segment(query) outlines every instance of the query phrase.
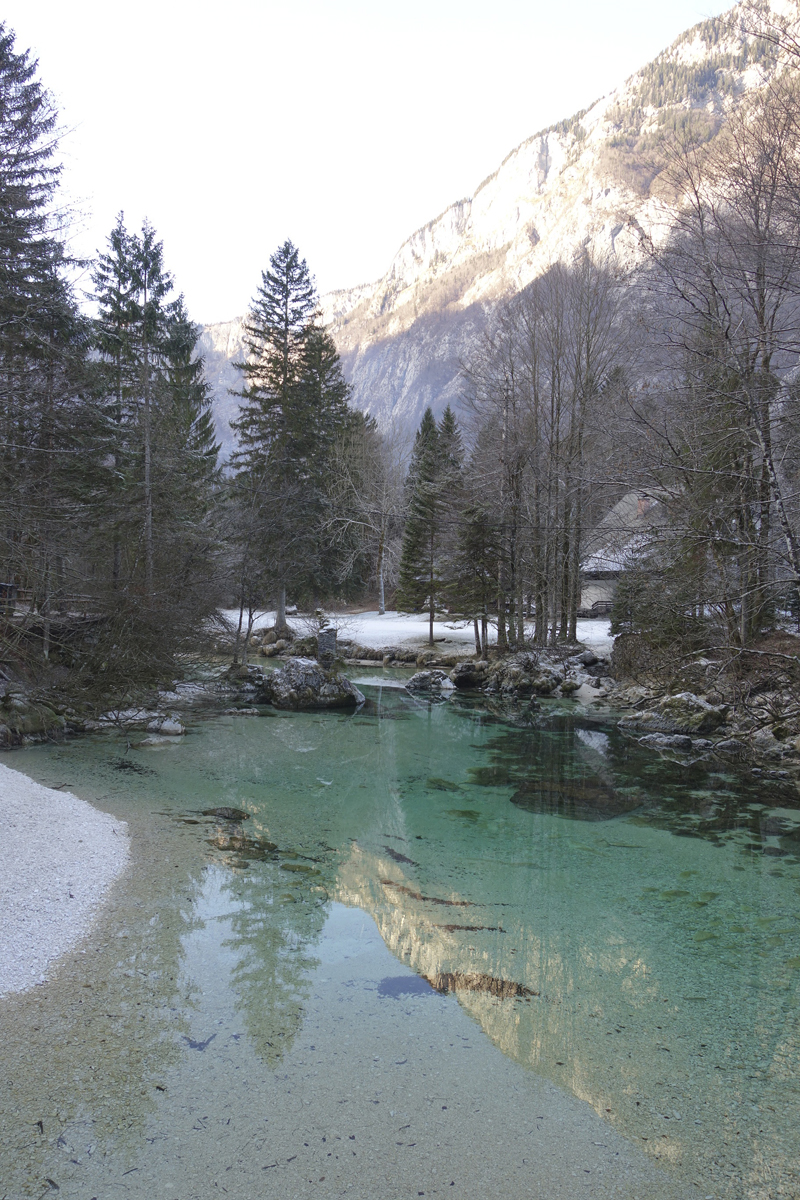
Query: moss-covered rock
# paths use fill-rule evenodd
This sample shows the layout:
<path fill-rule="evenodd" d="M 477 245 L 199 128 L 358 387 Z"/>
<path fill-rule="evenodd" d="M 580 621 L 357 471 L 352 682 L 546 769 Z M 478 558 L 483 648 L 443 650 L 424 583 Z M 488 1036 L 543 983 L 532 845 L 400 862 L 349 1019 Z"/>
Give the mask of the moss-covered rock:
<path fill-rule="evenodd" d="M 647 732 L 657 732 L 671 734 L 696 734 L 713 732 L 725 723 L 729 711 L 727 706 L 714 706 L 703 698 L 687 691 L 664 697 L 658 701 L 654 708 L 623 717 L 619 723 L 621 727 Z"/>
<path fill-rule="evenodd" d="M 66 720 L 49 705 L 41 701 L 35 701 L 21 693 L 12 693 L 3 698 L 0 704 L 0 745 L 18 745 L 24 740 L 46 740 L 63 735 L 66 727 Z"/>

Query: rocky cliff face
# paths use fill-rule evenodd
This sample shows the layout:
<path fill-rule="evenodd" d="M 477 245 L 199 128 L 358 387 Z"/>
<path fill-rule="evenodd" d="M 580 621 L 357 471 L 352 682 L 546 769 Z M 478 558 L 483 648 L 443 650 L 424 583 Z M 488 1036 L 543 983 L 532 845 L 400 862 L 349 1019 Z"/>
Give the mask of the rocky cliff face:
<path fill-rule="evenodd" d="M 568 120 L 535 135 L 516 148 L 470 198 L 460 200 L 414 234 L 399 249 L 386 274 L 376 283 L 323 296 L 323 313 L 338 345 L 356 405 L 386 426 L 395 424 L 407 432 L 416 427 L 427 404 L 439 413 L 447 403 L 457 403 L 461 392 L 460 365 L 469 356 L 498 301 L 520 290 L 556 260 L 569 260 L 580 248 L 628 267 L 638 260 L 641 230 L 650 230 L 664 207 L 657 201 L 660 135 L 680 122 L 712 131 L 747 90 L 763 86 L 780 64 L 773 46 L 753 35 L 742 5 L 696 26 L 614 92 Z M 222 361 L 226 339 L 236 345 L 237 322 L 208 327 L 205 334 L 213 348 L 209 371 L 227 379 Z M 796 6 L 772 0 L 772 11 L 796 11 Z"/>
<path fill-rule="evenodd" d="M 241 385 L 240 374 L 232 364 L 242 359 L 244 352 L 242 337 L 242 318 L 203 327 L 197 350 L 204 357 L 206 378 L 211 386 L 214 398 L 213 411 L 216 434 L 221 446 L 222 457 L 227 460 L 233 451 L 235 436 L 230 426 L 238 411 L 238 399 L 230 393 L 231 389 L 238 390 Z"/>

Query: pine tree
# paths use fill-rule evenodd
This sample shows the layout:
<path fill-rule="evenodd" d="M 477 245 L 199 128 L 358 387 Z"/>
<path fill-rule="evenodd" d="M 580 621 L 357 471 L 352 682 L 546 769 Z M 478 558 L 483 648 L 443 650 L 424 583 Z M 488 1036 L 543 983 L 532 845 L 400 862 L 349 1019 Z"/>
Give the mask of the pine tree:
<path fill-rule="evenodd" d="M 328 591 L 335 577 L 328 540 L 324 536 L 330 457 L 334 441 L 350 417 L 347 403 L 349 392 L 332 338 L 318 323 L 316 293 L 307 265 L 289 240 L 270 257 L 270 269 L 264 272 L 245 330 L 246 360 L 238 365 L 244 376 L 240 417 L 234 424 L 241 446 L 234 460 L 240 509 L 249 515 L 242 525 L 247 544 L 242 546 L 242 561 L 249 564 L 242 577 L 270 578 L 278 597 L 276 627 L 284 630 L 286 587 L 310 595 Z"/>
<path fill-rule="evenodd" d="M 0 581 L 32 590 L 34 610 L 22 626 L 7 630 L 9 638 L 48 657 L 52 605 L 75 569 L 74 557 L 83 529 L 84 501 L 76 487 L 87 468 L 86 440 L 94 409 L 88 379 L 86 326 L 64 277 L 69 265 L 52 205 L 60 172 L 52 160 L 57 143 L 57 113 L 51 98 L 36 77 L 37 65 L 27 52 L 16 52 L 14 33 L 0 23 L 0 478 Z"/>
<path fill-rule="evenodd" d="M 164 267 L 163 246 L 147 222 L 139 235 L 127 232 L 121 214 L 94 271 L 98 309 L 95 331 L 110 450 L 111 479 L 107 497 L 108 520 L 98 537 L 104 541 L 106 568 L 99 573 L 107 581 L 114 599 L 105 599 L 114 611 L 101 643 L 110 671 L 129 670 L 118 629 L 121 623 L 138 642 L 139 669 L 145 672 L 161 667 L 215 604 L 213 564 L 217 541 L 215 523 L 220 481 L 208 386 L 196 350 L 200 330 L 189 319 L 182 296 L 172 300 L 172 278 Z M 105 643 L 114 639 L 114 651 Z"/>
<path fill-rule="evenodd" d="M 97 323 L 97 348 L 103 359 L 108 389 L 109 414 L 117 425 L 116 464 L 119 487 L 113 499 L 116 518 L 114 541 L 114 577 L 119 581 L 122 540 L 126 540 L 122 526 L 127 524 L 129 557 L 126 579 L 129 587 L 139 575 L 139 562 L 144 562 L 139 585 L 148 604 L 155 603 L 155 546 L 153 480 L 154 405 L 161 375 L 168 324 L 173 315 L 173 306 L 168 299 L 173 283 L 163 264 L 163 245 L 146 221 L 140 236 L 128 233 L 121 213 L 109 238 L 108 252 L 101 256 L 93 276 L 99 312 Z"/>
<path fill-rule="evenodd" d="M 398 607 L 419 611 L 427 602 L 429 614 L 429 641 L 432 645 L 436 600 L 444 590 L 448 570 L 445 551 L 451 546 L 454 528 L 452 518 L 458 509 L 460 477 L 463 453 L 460 431 L 449 405 L 438 427 L 430 407 L 426 410 L 416 437 L 406 486 L 408 508 L 399 569 Z"/>
<path fill-rule="evenodd" d="M 46 316 L 53 272 L 64 265 L 64 248 L 56 234 L 51 206 L 61 169 L 53 161 L 56 139 L 57 112 L 50 96 L 36 78 L 37 63 L 30 58 L 29 52 L 16 53 L 14 33 L 0 22 L 0 354 L 18 359 L 36 338 L 37 321 Z"/>
<path fill-rule="evenodd" d="M 270 269 L 264 272 L 244 328 L 244 342 L 248 357 L 236 365 L 245 375 L 240 416 L 235 424 L 241 449 L 238 460 L 251 468 L 257 463 L 263 465 L 273 444 L 285 438 L 293 424 L 292 404 L 298 377 L 298 367 L 306 332 L 314 317 L 318 300 L 306 262 L 288 239 L 270 258 Z"/>
<path fill-rule="evenodd" d="M 456 539 L 451 558 L 446 588 L 448 596 L 458 611 L 473 620 L 476 651 L 480 658 L 486 655 L 488 644 L 488 615 L 497 593 L 497 559 L 498 529 L 489 507 L 474 498 L 458 513 Z"/>

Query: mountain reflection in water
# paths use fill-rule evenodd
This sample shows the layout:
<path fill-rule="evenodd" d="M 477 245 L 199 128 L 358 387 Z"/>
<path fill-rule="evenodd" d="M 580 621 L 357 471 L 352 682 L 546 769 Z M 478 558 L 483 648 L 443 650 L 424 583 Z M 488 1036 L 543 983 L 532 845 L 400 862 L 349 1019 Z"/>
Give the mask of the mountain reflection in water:
<path fill-rule="evenodd" d="M 364 682 L 369 698 L 361 715 L 299 714 L 279 721 L 208 719 L 181 743 L 159 754 L 135 750 L 146 772 L 118 772 L 120 745 L 112 736 L 20 752 L 13 763 L 45 782 L 58 778 L 142 828 L 158 819 L 159 850 L 177 878 L 161 890 L 160 922 L 129 929 L 129 956 L 172 964 L 181 953 L 180 988 L 153 972 L 149 994 L 172 1008 L 181 1055 L 208 1044 L 191 1062 L 196 1073 L 222 1051 L 213 997 L 230 988 L 241 1035 L 270 1069 L 278 1069 L 296 1039 L 325 968 L 322 931 L 333 899 L 371 914 L 387 947 L 414 974 L 373 981 L 391 1023 L 391 999 L 452 993 L 504 1055 L 569 1089 L 691 1186 L 724 1198 L 800 1194 L 796 1105 L 800 1087 L 798 1032 L 800 811 L 796 791 L 702 763 L 666 762 L 576 708 L 558 702 L 531 714 L 507 714 L 461 697 L 436 706 Z M 68 1098 L 77 1049 L 46 1083 L 50 1094 Z M 83 1013 L 90 1016 L 94 990 L 85 992 Z M 107 1012 L 129 1012 L 104 995 Z"/>

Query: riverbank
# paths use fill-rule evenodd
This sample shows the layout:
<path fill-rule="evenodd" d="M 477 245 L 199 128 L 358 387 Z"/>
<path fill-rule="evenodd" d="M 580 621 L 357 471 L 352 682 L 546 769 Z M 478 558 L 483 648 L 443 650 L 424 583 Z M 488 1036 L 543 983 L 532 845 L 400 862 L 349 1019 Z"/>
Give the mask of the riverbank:
<path fill-rule="evenodd" d="M 2 852 L 0 856 L 0 910 L 3 914 L 0 938 L 0 995 L 23 991 L 45 980 L 53 962 L 85 937 L 112 884 L 125 869 L 130 858 L 126 823 L 98 810 L 70 793 L 42 786 L 15 770 L 0 764 L 0 809 L 3 831 Z"/>
<path fill-rule="evenodd" d="M 395 646 L 405 649 L 421 651 L 428 647 L 429 621 L 425 613 L 411 614 L 390 610 L 382 615 L 375 611 L 330 615 L 331 622 L 336 624 L 340 637 L 373 649 L 386 649 Z M 444 654 L 468 657 L 474 655 L 475 645 L 472 622 L 439 617 L 434 623 L 434 640 Z M 577 621 L 577 640 L 598 655 L 610 655 L 614 640 L 610 632 L 609 619 L 581 619 Z M 265 611 L 257 616 L 253 625 L 253 634 L 262 634 L 274 624 L 276 613 L 272 611 Z M 303 616 L 291 615 L 288 622 L 302 637 L 312 628 Z M 238 610 L 223 610 L 222 615 L 234 629 L 238 618 Z M 487 636 L 491 646 L 496 643 L 496 628 L 490 625 Z"/>

